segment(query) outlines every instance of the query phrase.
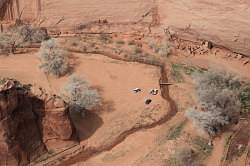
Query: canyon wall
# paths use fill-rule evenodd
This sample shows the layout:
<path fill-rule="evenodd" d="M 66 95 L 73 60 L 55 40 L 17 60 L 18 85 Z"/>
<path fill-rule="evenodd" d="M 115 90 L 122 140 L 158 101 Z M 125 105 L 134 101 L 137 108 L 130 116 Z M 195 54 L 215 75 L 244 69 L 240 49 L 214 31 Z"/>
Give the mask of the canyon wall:
<path fill-rule="evenodd" d="M 24 20 L 28 21 L 32 21 L 38 18 L 39 14 L 41 10 L 40 6 L 40 0 L 0 0 L 0 20 L 7 20 L 5 21 L 15 20 L 15 19 L 20 17 Z"/>
<path fill-rule="evenodd" d="M 52 27 L 56 25 L 60 26 L 61 28 L 72 27 L 92 21 L 102 20 L 106 19 L 108 22 L 119 23 L 132 23 L 142 21 L 147 23 L 151 23 L 153 14 L 152 13 L 152 9 L 159 7 L 155 14 L 160 18 L 160 32 L 163 33 L 163 29 L 168 27 L 180 36 L 189 40 L 202 39 L 211 41 L 217 45 L 226 47 L 236 52 L 250 56 L 250 19 L 250 2 L 246 0 L 174 0 L 93 0 L 89 1 L 83 0 L 12 0 L 13 4 L 9 5 L 11 9 L 6 10 L 5 19 L 12 19 L 21 14 L 23 19 L 30 20 L 41 20 L 43 26 Z M 0 0 L 3 2 L 8 0 Z"/>
<path fill-rule="evenodd" d="M 60 26 L 73 26 L 82 23 L 84 23 L 101 19 L 101 20 L 105 19 L 111 22 L 134 22 L 138 21 L 142 18 L 145 13 L 149 12 L 154 4 L 154 0 L 104 0 L 92 0 L 90 1 L 82 0 L 23 0 L 12 0 L 12 5 L 13 10 L 11 11 L 16 18 L 22 12 L 22 19 L 37 19 L 44 20 L 43 25 L 48 27 L 53 26 L 60 20 L 63 19 L 60 24 Z M 8 12 L 6 15 L 10 15 Z M 10 17 L 4 17 L 7 19 Z M 0 0 L 0 2 L 3 1 L 5 0 Z"/>

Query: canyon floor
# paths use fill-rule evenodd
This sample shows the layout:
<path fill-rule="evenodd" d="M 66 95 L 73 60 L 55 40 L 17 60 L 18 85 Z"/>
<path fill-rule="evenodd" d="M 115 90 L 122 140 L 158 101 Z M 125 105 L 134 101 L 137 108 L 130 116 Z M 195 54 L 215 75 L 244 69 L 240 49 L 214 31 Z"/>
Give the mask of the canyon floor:
<path fill-rule="evenodd" d="M 133 40 L 142 45 L 142 51 L 148 52 L 152 51 L 140 39 L 138 40 L 131 35 L 128 34 L 111 36 L 115 43 L 104 44 L 96 41 L 96 35 L 87 36 L 97 43 L 94 54 L 84 51 L 80 51 L 81 43 L 77 46 L 70 42 L 80 41 L 86 37 L 79 36 L 76 41 L 74 37 L 57 37 L 57 40 L 67 46 L 71 53 L 71 62 L 74 66 L 73 74 L 83 77 L 95 88 L 100 92 L 103 102 L 101 107 L 87 112 L 84 118 L 78 115 L 72 115 L 75 127 L 80 139 L 80 144 L 65 149 L 64 144 L 55 140 L 51 140 L 54 152 L 48 156 L 32 162 L 31 165 L 43 165 L 108 166 L 112 165 L 117 166 L 142 166 L 161 165 L 166 166 L 167 159 L 174 153 L 176 149 L 189 146 L 200 149 L 197 145 L 197 140 L 203 140 L 203 144 L 207 144 L 208 137 L 204 134 L 200 134 L 192 124 L 185 116 L 185 111 L 196 103 L 195 89 L 191 76 L 185 73 L 182 69 L 179 71 L 183 77 L 179 82 L 172 73 L 172 66 L 176 64 L 203 69 L 222 69 L 235 74 L 241 78 L 246 80 L 250 80 L 250 65 L 247 58 L 220 48 L 216 48 L 203 52 L 190 53 L 186 48 L 193 47 L 197 47 L 201 48 L 204 46 L 188 42 L 182 41 L 178 44 L 185 49 L 176 48 L 172 54 L 163 58 L 156 55 L 165 65 L 164 67 L 141 62 L 135 62 L 138 60 L 126 60 L 127 54 L 126 50 L 130 49 L 128 42 Z M 0 57 L 0 75 L 3 77 L 9 77 L 14 78 L 24 83 L 29 83 L 44 88 L 50 93 L 59 95 L 65 83 L 68 79 L 69 75 L 59 78 L 55 78 L 50 76 L 46 76 L 39 68 L 40 61 L 37 55 L 37 49 L 23 49 L 23 53 Z M 239 157 L 235 154 L 227 156 L 231 145 L 237 144 L 234 140 L 236 131 L 244 133 L 245 132 L 240 130 L 243 125 L 249 126 L 249 121 L 242 120 L 239 124 L 214 140 L 212 151 L 205 155 L 204 164 L 210 166 L 228 165 L 235 166 L 248 165 L 247 148 L 243 154 Z M 149 91 L 154 88 L 161 89 L 160 93 L 154 96 L 150 95 Z M 160 87 L 159 82 L 169 81 L 172 85 Z M 141 88 L 142 92 L 135 94 L 132 90 L 137 87 Z M 144 101 L 149 98 L 153 100 L 150 105 L 145 105 Z M 232 141 L 228 143 L 229 137 Z M 200 153 L 204 153 L 202 149 Z"/>
<path fill-rule="evenodd" d="M 4 40 L 1 35 L 10 30 L 13 25 L 18 26 L 26 25 L 44 30 L 49 38 L 53 38 L 60 47 L 69 53 L 70 72 L 58 78 L 44 73 L 40 67 L 42 62 L 38 55 L 42 41 L 19 46 L 11 53 L 11 44 L 16 45 L 10 42 L 7 49 L 2 47 L 0 41 L 0 78 L 12 78 L 19 81 L 23 84 L 31 86 L 32 97 L 24 95 L 25 101 L 16 95 L 19 86 L 11 93 L 6 92 L 0 81 L 0 166 L 71 166 L 220 166 L 250 166 L 250 107 L 247 116 L 242 115 L 238 123 L 229 127 L 224 133 L 212 138 L 196 127 L 187 116 L 186 112 L 200 104 L 194 76 L 210 70 L 219 71 L 224 71 L 236 76 L 240 80 L 250 84 L 250 6 L 250 2 L 245 0 L 108 0 L 0 0 L 0 40 Z M 80 77 L 87 81 L 92 89 L 97 90 L 101 97 L 101 104 L 91 110 L 87 110 L 84 117 L 78 112 L 70 112 L 67 103 L 58 99 L 62 94 L 65 85 L 72 75 Z M 173 159 L 176 151 L 190 147 L 196 154 L 198 164 L 191 165 L 187 164 L 177 165 Z M 151 89 L 157 89 L 158 93 L 154 95 L 150 94 Z M 144 104 L 147 99 L 153 100 L 150 104 Z M 133 92 L 136 87 L 142 90 L 137 93 Z M 193 152 L 186 158 L 187 162 L 192 156 Z M 38 97 L 36 101 L 30 100 L 34 96 Z"/>

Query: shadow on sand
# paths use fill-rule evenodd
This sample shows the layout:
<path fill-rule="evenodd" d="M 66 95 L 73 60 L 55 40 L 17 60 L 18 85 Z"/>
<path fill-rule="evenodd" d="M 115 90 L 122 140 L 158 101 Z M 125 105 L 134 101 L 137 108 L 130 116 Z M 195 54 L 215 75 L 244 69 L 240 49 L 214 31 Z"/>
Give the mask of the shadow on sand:
<path fill-rule="evenodd" d="M 84 140 L 92 136 L 98 128 L 102 126 L 103 122 L 102 118 L 101 117 L 97 115 L 97 113 L 91 111 L 87 111 L 85 112 L 85 116 L 83 117 L 80 112 L 75 112 L 71 111 L 70 114 L 72 122 L 75 127 L 76 132 L 79 140 L 80 141 Z"/>

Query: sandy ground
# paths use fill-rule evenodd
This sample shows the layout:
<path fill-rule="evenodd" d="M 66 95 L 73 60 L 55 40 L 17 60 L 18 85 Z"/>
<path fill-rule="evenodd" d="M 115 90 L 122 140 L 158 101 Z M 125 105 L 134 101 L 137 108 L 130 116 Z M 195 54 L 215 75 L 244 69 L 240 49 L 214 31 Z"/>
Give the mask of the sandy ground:
<path fill-rule="evenodd" d="M 117 166 L 140 166 L 163 165 L 165 160 L 178 148 L 187 144 L 190 136 L 198 134 L 190 123 L 187 123 L 181 137 L 175 140 L 165 140 L 163 144 L 158 141 L 165 137 L 170 127 L 185 120 L 184 113 L 187 109 L 195 104 L 195 97 L 193 87 L 189 82 L 179 83 L 174 84 L 170 89 L 170 95 L 177 103 L 179 113 L 167 122 L 149 129 L 143 128 L 158 122 L 161 119 L 170 111 L 168 105 L 159 94 L 155 96 L 149 95 L 150 89 L 155 88 L 159 89 L 158 81 L 160 76 L 160 72 L 159 68 L 147 65 L 136 63 L 129 63 L 111 59 L 101 55 L 91 54 L 79 54 L 73 53 L 73 60 L 75 66 L 73 74 L 84 78 L 101 93 L 103 100 L 103 107 L 87 112 L 85 120 L 74 114 L 75 123 L 81 142 L 81 146 L 88 148 L 97 148 L 104 149 L 104 151 L 83 162 L 80 155 L 74 165 L 79 166 L 83 165 L 90 166 Z M 63 87 L 69 76 L 60 78 L 46 77 L 44 73 L 39 69 L 39 60 L 35 53 L 7 56 L 0 57 L 0 76 L 16 78 L 22 82 L 34 84 L 42 87 L 53 93 L 60 94 Z M 205 55 L 190 56 L 184 52 L 180 52 L 177 56 L 172 56 L 169 60 L 172 62 L 222 69 L 233 73 L 242 78 L 250 79 L 250 68 L 249 64 L 243 66 L 242 59 L 232 58 L 225 58 L 226 52 L 221 51 L 215 56 L 212 52 Z M 222 158 L 225 146 L 225 137 L 224 135 L 215 139 L 214 144 L 214 149 L 211 155 L 206 161 L 208 166 L 219 166 Z M 144 103 L 145 98 L 150 98 L 154 101 L 148 107 Z M 116 141 L 122 133 L 128 133 L 124 140 Z M 141 88 L 142 92 L 135 94 L 131 90 L 136 87 Z M 238 161 L 234 161 L 231 165 L 236 165 L 243 162 L 243 158 Z M 139 128 L 134 132 L 130 132 L 134 128 Z"/>
<path fill-rule="evenodd" d="M 22 18 L 30 20 L 39 20 L 42 22 L 42 26 L 63 28 L 68 27 L 74 28 L 76 25 L 85 24 L 91 21 L 95 21 L 107 19 L 109 22 L 116 23 L 130 23 L 142 20 L 148 23 L 152 22 L 152 16 L 159 19 L 160 26 L 154 30 L 163 33 L 163 29 L 169 27 L 182 37 L 186 37 L 192 40 L 198 39 L 202 39 L 211 41 L 218 45 L 224 46 L 242 54 L 250 55 L 249 42 L 250 44 L 250 32 L 248 27 L 250 26 L 249 17 L 250 12 L 249 1 L 245 0 L 222 0 L 218 1 L 214 0 L 149 0 L 110 0 L 106 1 L 100 0 L 93 0 L 89 1 L 83 0 L 16 0 L 13 5 L 14 17 L 15 18 L 19 17 L 18 13 L 22 13 Z M 154 14 L 150 13 L 151 9 L 157 7 L 159 8 Z M 7 13 L 8 16 L 12 15 Z M 122 27 L 119 29 L 122 31 Z"/>
<path fill-rule="evenodd" d="M 26 83 L 41 86 L 48 90 L 50 90 L 49 84 L 46 77 L 43 72 L 39 69 L 40 62 L 36 55 L 24 54 L 20 55 L 2 56 L 0 56 L 0 77 L 3 77 L 14 78 L 24 83 Z"/>
<path fill-rule="evenodd" d="M 160 76 L 160 70 L 152 66 L 135 63 L 127 63 L 111 59 L 101 55 L 95 55 L 73 54 L 76 58 L 77 66 L 74 72 L 74 75 L 84 78 L 89 82 L 91 86 L 95 87 L 100 90 L 101 93 L 106 102 L 111 102 L 113 110 L 106 110 L 111 112 L 115 110 L 126 110 L 133 109 L 131 110 L 141 109 L 145 109 L 144 100 L 148 98 L 152 98 L 154 104 L 162 100 L 160 95 L 153 96 L 149 94 L 149 91 L 154 88 L 159 89 L 158 81 Z M 55 79 L 51 77 L 49 79 L 53 89 L 57 92 L 61 90 L 67 78 L 63 78 Z M 138 94 L 134 94 L 132 90 L 137 87 L 142 89 L 142 92 Z"/>
<path fill-rule="evenodd" d="M 151 125 L 157 122 L 167 115 L 169 108 L 168 104 L 159 94 L 155 96 L 149 94 L 149 91 L 153 88 L 159 89 L 159 85 L 160 69 L 152 66 L 135 63 L 130 63 L 114 60 L 101 55 L 94 55 L 74 54 L 75 60 L 77 64 L 74 73 L 74 75 L 84 78 L 90 83 L 90 85 L 98 89 L 103 99 L 102 109 L 93 110 L 87 113 L 84 119 L 76 115 L 71 116 L 74 118 L 76 127 L 81 141 L 81 145 L 91 148 L 100 148 L 112 146 L 118 137 L 124 132 L 128 132 L 133 129 Z M 24 83 L 33 83 L 46 89 L 53 93 L 59 94 L 68 78 L 68 76 L 57 79 L 50 76 L 46 77 L 39 69 L 39 60 L 36 55 L 23 54 L 6 57 L 1 57 L 0 71 L 0 75 L 14 78 L 19 80 Z M 132 89 L 137 87 L 142 89 L 142 92 L 137 94 L 133 93 Z M 144 143 L 140 142 L 138 146 L 143 147 L 144 144 L 150 144 L 151 140 L 146 138 Z M 145 99 L 149 98 L 152 99 L 152 103 L 148 106 L 144 104 Z M 141 148 L 141 152 L 145 152 L 145 150 Z"/>
<path fill-rule="evenodd" d="M 214 148 L 211 156 L 209 156 L 209 157 L 206 162 L 207 162 L 207 166 L 220 166 L 222 157 L 223 157 L 223 155 L 225 148 L 224 150 L 225 146 L 225 135 L 219 138 L 216 138 L 213 143 L 214 143 Z"/>
<path fill-rule="evenodd" d="M 97 114 L 87 113 L 88 121 L 82 121 L 78 119 L 77 127 L 80 132 L 81 144 L 91 146 L 97 146 L 109 141 L 111 134 L 108 130 L 121 132 L 126 129 L 128 124 L 121 119 L 130 120 L 132 118 L 122 118 L 130 115 L 137 116 L 141 113 L 137 110 L 145 110 L 144 99 L 148 97 L 153 99 L 153 105 L 164 104 L 160 96 L 150 96 L 148 93 L 151 88 L 158 88 L 158 81 L 160 74 L 158 69 L 151 66 L 135 63 L 128 63 L 110 59 L 101 55 L 94 55 L 74 54 L 74 58 L 76 65 L 74 74 L 85 78 L 94 87 L 98 88 L 102 95 L 106 107 Z M 167 158 L 169 154 L 173 153 L 176 148 L 185 144 L 186 136 L 181 136 L 184 138 L 173 141 L 168 141 L 159 147 L 157 140 L 165 134 L 172 125 L 183 120 L 182 112 L 169 122 L 151 129 L 145 129 L 129 135 L 125 140 L 113 148 L 94 157 L 86 161 L 75 164 L 77 166 L 83 165 L 94 166 L 101 165 L 105 166 L 112 165 L 130 166 L 145 165 L 162 165 L 163 161 Z M 0 67 L 0 75 L 3 77 L 7 76 L 18 79 L 22 82 L 35 84 L 43 87 L 54 93 L 59 93 L 67 80 L 68 76 L 57 79 L 50 77 L 47 78 L 39 68 L 39 59 L 33 54 L 22 54 L 17 56 L 0 57 L 1 64 Z M 205 55 L 207 56 L 196 56 L 192 57 L 178 56 L 172 58 L 173 61 L 182 62 L 194 65 L 219 67 L 235 73 L 241 77 L 250 78 L 250 69 L 248 65 L 243 66 L 241 60 L 235 59 L 226 59 L 221 56 Z M 188 84 L 179 83 L 172 87 L 170 93 L 174 100 L 179 101 L 179 111 L 185 111 L 185 108 L 192 106 L 192 101 L 195 97 L 188 95 L 192 89 Z M 225 137 L 223 136 L 214 140 L 215 148 L 210 156 L 206 161 L 208 166 L 219 166 L 224 151 Z M 131 90 L 136 87 L 142 88 L 142 92 L 138 94 L 134 94 Z M 193 133 L 192 125 L 185 128 L 187 133 Z M 90 121 L 95 122 L 94 126 L 90 125 Z"/>
<path fill-rule="evenodd" d="M 159 6 L 156 14 L 160 19 L 160 26 L 154 30 L 163 34 L 163 29 L 168 27 L 180 36 L 191 40 L 200 39 L 208 40 L 231 49 L 240 53 L 250 55 L 250 44 L 249 18 L 250 12 L 249 1 L 245 0 L 163 0 L 110 0 L 106 1 L 100 0 L 93 0 L 89 1 L 83 0 L 19 0 L 19 6 L 14 5 L 14 12 L 16 16 L 24 9 L 22 18 L 31 20 L 36 19 L 43 20 L 42 26 L 64 28 L 68 26 L 72 27 L 92 21 L 106 19 L 110 22 L 119 23 L 131 23 L 139 20 L 146 16 L 144 21 L 151 22 L 151 16 L 148 12 L 154 7 Z M 84 121 L 75 116 L 77 129 L 80 133 L 81 145 L 92 148 L 110 144 L 122 133 L 136 126 L 147 123 L 151 124 L 157 121 L 169 111 L 168 105 L 159 95 L 155 96 L 148 95 L 151 88 L 159 88 L 158 81 L 160 74 L 159 68 L 135 63 L 127 63 L 110 59 L 103 56 L 92 55 L 74 54 L 76 63 L 75 74 L 85 78 L 91 85 L 99 90 L 103 98 L 103 108 L 88 112 Z M 84 162 L 81 162 L 75 165 L 99 166 L 120 165 L 128 166 L 147 165 L 160 165 L 176 147 L 185 144 L 184 140 L 169 141 L 161 148 L 156 142 L 157 137 L 165 133 L 172 124 L 183 120 L 184 115 L 180 113 L 172 121 L 151 129 L 143 129 L 131 134 L 123 141 L 112 148 Z M 61 90 L 68 79 L 68 76 L 58 79 L 51 77 L 46 77 L 39 67 L 39 59 L 33 54 L 23 54 L 7 57 L 0 56 L 0 77 L 13 77 L 24 83 L 29 83 L 43 87 L 49 92 L 60 94 Z M 222 51 L 216 57 L 213 53 L 203 56 L 191 56 L 183 54 L 172 58 L 171 60 L 178 63 L 183 62 L 188 64 L 219 68 L 232 72 L 243 78 L 250 79 L 250 64 L 244 65 L 242 59 L 230 58 L 224 58 L 226 53 Z M 171 96 L 177 101 L 181 101 L 178 106 L 180 111 L 184 111 L 194 104 L 194 97 L 188 89 L 193 87 L 183 84 L 176 84 L 170 91 Z M 223 155 L 225 136 L 215 139 L 215 148 L 207 162 L 209 166 L 218 166 Z M 144 121 L 144 114 L 148 113 L 148 109 L 154 109 L 153 116 Z M 144 100 L 149 97 L 154 100 L 149 108 L 144 105 Z M 132 93 L 132 89 L 137 87 L 142 88 L 143 92 L 136 94 Z M 190 133 L 195 130 L 189 125 L 186 129 Z M 231 164 L 238 166 L 239 162 Z"/>
<path fill-rule="evenodd" d="M 93 0 L 89 1 L 81 0 L 70 0 L 72 1 L 64 0 L 43 0 L 42 3 L 42 9 L 41 16 L 49 19 L 44 23 L 48 25 L 55 24 L 63 15 L 65 19 L 59 26 L 66 26 L 70 25 L 72 26 L 80 23 L 84 23 L 100 19 L 106 19 L 111 22 L 117 21 L 120 22 L 132 22 L 137 21 L 146 13 L 150 10 L 153 5 L 153 0 L 147 0 L 146 2 L 143 0 L 110 0 L 106 1 L 100 0 Z"/>
<path fill-rule="evenodd" d="M 156 127 L 152 129 L 147 129 L 130 135 L 121 143 L 112 149 L 106 152 L 104 152 L 86 161 L 75 164 L 77 166 L 83 165 L 94 166 L 101 165 L 105 166 L 112 165 L 130 166 L 147 165 L 161 165 L 164 163 L 164 159 L 168 159 L 169 155 L 173 153 L 175 148 L 181 147 L 185 145 L 185 140 L 188 140 L 188 135 L 182 135 L 181 138 L 173 141 L 168 141 L 164 144 L 159 147 L 159 144 L 157 144 L 157 140 L 165 134 L 172 125 L 183 120 L 183 114 L 179 113 L 170 121 L 160 126 Z M 233 58 L 224 58 L 224 53 L 223 51 L 216 56 L 212 55 L 213 54 L 198 56 L 181 56 L 173 57 L 172 60 L 179 63 L 186 63 L 190 65 L 206 66 L 209 67 L 223 69 L 231 72 L 239 76 L 239 77 L 249 79 L 250 77 L 250 69 L 249 65 L 243 65 L 241 60 Z M 195 96 L 191 95 L 194 93 L 191 92 L 193 87 L 188 84 L 184 83 L 180 83 L 173 86 L 170 90 L 171 97 L 176 101 L 178 101 L 179 111 L 184 111 L 189 107 L 193 105 L 195 100 Z M 219 166 L 223 155 L 225 146 L 226 134 L 214 139 L 214 149 L 210 157 L 204 162 L 209 166 Z M 196 133 L 191 123 L 186 126 L 184 133 L 188 133 L 192 135 Z M 233 165 L 243 163 L 244 157 L 238 161 L 231 164 Z"/>
<path fill-rule="evenodd" d="M 154 5 L 154 0 L 146 0 L 148 1 L 140 0 L 110 0 L 106 1 L 100 0 L 93 0 L 89 1 L 85 0 L 70 0 L 72 1 L 64 0 L 19 0 L 14 2 L 13 11 L 14 17 L 18 17 L 22 11 L 22 19 L 29 20 L 43 20 L 43 26 L 52 27 L 59 25 L 60 27 L 73 27 L 80 24 L 85 24 L 92 21 L 104 20 L 105 19 L 110 22 L 125 23 L 132 22 L 136 22 L 140 20 Z M 58 20 L 61 20 L 59 24 Z M 147 20 L 150 21 L 150 19 Z"/>
<path fill-rule="evenodd" d="M 221 51 L 216 55 L 212 52 L 205 55 L 189 56 L 189 55 L 185 53 L 180 53 L 179 55 L 181 56 L 177 57 L 173 57 L 174 61 L 176 62 L 197 65 L 197 66 L 206 67 L 214 69 L 223 70 L 230 72 L 238 77 L 242 79 L 250 79 L 250 65 L 249 63 L 245 65 L 243 64 L 244 60 L 231 57 L 229 58 L 225 56 L 227 53 L 223 51 Z"/>
<path fill-rule="evenodd" d="M 192 40 L 198 39 L 202 39 L 211 41 L 219 45 L 224 46 L 231 49 L 236 52 L 239 52 L 245 54 L 250 55 L 250 52 L 248 44 L 250 40 L 248 37 L 250 33 L 249 29 L 250 23 L 248 20 L 250 14 L 249 1 L 243 0 L 197 0 L 159 0 L 159 13 L 161 18 L 161 22 L 162 28 L 172 27 L 176 32 L 180 35 Z"/>
<path fill-rule="evenodd" d="M 99 166 L 97 165 L 106 166 L 111 166 L 109 165 L 116 166 L 149 166 L 153 165 L 158 166 L 162 165 L 164 159 L 167 159 L 168 155 L 173 153 L 175 148 L 180 144 L 184 145 L 184 139 L 172 140 L 167 141 L 163 144 L 159 143 L 162 138 L 166 135 L 170 127 L 178 123 L 183 120 L 183 115 L 179 114 L 171 120 L 164 124 L 153 128 L 140 131 L 130 135 L 121 143 L 112 149 L 108 151 L 102 153 L 90 159 L 85 162 L 79 162 L 73 166 Z"/>

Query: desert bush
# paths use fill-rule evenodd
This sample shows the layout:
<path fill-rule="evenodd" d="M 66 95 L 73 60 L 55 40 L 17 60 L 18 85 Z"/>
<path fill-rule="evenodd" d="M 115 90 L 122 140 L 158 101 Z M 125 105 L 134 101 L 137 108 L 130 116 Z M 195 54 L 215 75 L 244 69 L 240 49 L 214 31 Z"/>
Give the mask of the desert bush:
<path fill-rule="evenodd" d="M 168 42 L 166 42 L 162 41 L 164 42 L 158 42 L 154 40 L 150 40 L 148 43 L 149 46 L 155 53 L 160 55 L 161 56 L 165 57 L 169 56 L 171 52 L 171 48 Z"/>
<path fill-rule="evenodd" d="M 49 74 L 58 77 L 62 76 L 69 72 L 70 68 L 69 63 L 69 53 L 65 50 L 59 47 L 59 46 L 54 39 L 49 39 L 51 40 L 43 41 L 38 54 L 41 60 L 41 69 L 43 69 L 46 74 Z"/>
<path fill-rule="evenodd" d="M 202 91 L 203 89 L 207 89 L 207 88 L 211 89 L 212 88 L 223 89 L 227 89 L 231 90 L 236 91 L 240 89 L 242 85 L 241 81 L 234 75 L 230 74 L 226 72 L 222 71 L 209 70 L 209 71 L 202 74 L 195 75 L 194 78 L 197 84 L 200 84 L 200 86 L 197 86 L 198 91 Z"/>
<path fill-rule="evenodd" d="M 7 31 L 9 32 L 0 33 L 0 48 L 3 49 L 10 49 L 8 50 L 12 53 L 15 53 L 17 47 L 18 47 L 23 43 L 24 39 L 24 38 L 21 34 L 17 33 L 15 31 L 11 30 Z"/>
<path fill-rule="evenodd" d="M 126 44 L 125 43 L 125 41 L 121 40 L 116 41 L 116 43 L 120 45 Z"/>
<path fill-rule="evenodd" d="M 148 54 L 131 54 L 127 56 L 127 59 L 130 61 L 142 63 L 150 65 L 161 66 L 162 64 L 161 60 L 158 58 L 152 55 Z"/>
<path fill-rule="evenodd" d="M 128 45 L 133 46 L 131 45 L 136 45 L 136 42 L 134 40 L 130 40 L 128 43 Z"/>
<path fill-rule="evenodd" d="M 185 75 L 189 75 L 191 76 L 198 73 L 199 74 L 201 74 L 205 72 L 206 70 L 196 66 L 192 66 L 184 64 L 173 63 L 171 66 L 171 77 L 175 80 L 173 81 L 182 82 L 184 81 L 183 73 L 187 74 Z"/>
<path fill-rule="evenodd" d="M 245 116 L 250 116 L 250 86 L 248 85 L 243 88 L 242 89 L 240 93 L 240 100 L 242 105 L 241 108 L 242 106 L 241 110 L 242 114 L 247 115 Z"/>
<path fill-rule="evenodd" d="M 144 51 L 140 48 L 136 46 L 134 46 L 133 50 L 133 54 L 136 54 L 134 55 L 138 54 L 142 54 L 143 52 Z"/>
<path fill-rule="evenodd" d="M 199 111 L 192 109 L 190 109 L 186 114 L 189 119 L 192 120 L 195 125 L 196 126 L 206 132 L 210 135 L 214 136 L 215 135 L 220 131 L 227 125 L 230 124 L 229 118 L 227 116 L 223 116 L 221 113 L 217 112 L 208 112 Z"/>
<path fill-rule="evenodd" d="M 102 34 L 104 33 L 100 34 L 99 38 L 101 42 L 102 42 L 106 44 L 112 43 L 113 41 L 112 42 L 112 37 L 110 35 L 106 34 Z"/>
<path fill-rule="evenodd" d="M 81 112 L 84 112 L 85 109 L 88 110 L 92 109 L 98 105 L 100 103 L 101 99 L 99 94 L 97 90 L 93 89 L 90 88 L 88 82 L 87 82 L 83 79 L 80 78 L 76 76 L 71 76 L 69 80 L 65 86 L 63 91 L 62 95 L 64 99 L 70 106 L 70 110 Z"/>
<path fill-rule="evenodd" d="M 173 81 L 179 82 L 183 82 L 184 80 L 182 73 L 182 65 L 178 64 L 172 64 L 171 67 L 171 74 L 170 74 L 173 79 L 175 80 Z"/>
<path fill-rule="evenodd" d="M 200 160 L 204 160 L 205 159 L 209 156 L 210 156 L 213 150 L 213 145 L 212 147 L 209 143 L 209 140 L 199 136 L 197 136 L 193 138 L 192 141 L 192 146 L 195 150 L 198 156 L 197 156 Z"/>
<path fill-rule="evenodd" d="M 183 148 L 181 149 L 177 149 L 176 151 L 169 159 L 165 161 L 164 165 L 167 166 L 202 166 L 202 162 L 199 159 L 197 154 L 193 149 L 189 148 Z"/>
<path fill-rule="evenodd" d="M 185 121 L 183 122 L 182 122 L 176 126 L 171 127 L 169 131 L 169 135 L 168 133 L 167 138 L 168 140 L 172 140 L 176 139 L 180 136 L 185 124 L 186 124 L 186 121 Z"/>
<path fill-rule="evenodd" d="M 47 35 L 47 30 L 43 28 L 37 28 L 33 27 L 30 25 L 19 25 L 21 26 L 16 26 L 10 27 L 7 31 L 0 33 L 0 48 L 9 48 L 10 50 L 10 52 L 15 53 L 16 48 L 21 47 L 28 45 L 32 43 L 39 43 L 49 38 L 48 33 Z"/>
<path fill-rule="evenodd" d="M 161 56 L 164 56 L 162 57 L 166 56 L 166 57 L 170 55 L 171 51 L 169 45 L 167 44 L 162 44 L 158 46 L 156 46 L 156 49 L 155 47 L 154 51 Z"/>
<path fill-rule="evenodd" d="M 22 42 L 36 43 L 40 43 L 45 40 L 49 39 L 49 37 L 46 29 L 44 28 L 37 27 L 33 27 L 30 25 L 22 25 L 20 26 L 14 27 L 13 29 L 15 32 L 16 33 L 20 34 L 23 38 L 24 41 Z"/>
<path fill-rule="evenodd" d="M 194 109 L 191 109 L 186 113 L 187 117 L 191 119 L 196 126 L 209 134 L 209 135 L 214 136 L 220 132 L 229 125 L 238 122 L 239 115 L 241 108 L 240 95 L 241 83 L 238 79 L 231 75 L 226 73 L 220 72 L 209 71 L 202 74 L 198 77 L 196 77 L 196 81 L 197 95 L 199 100 L 199 104 L 202 111 L 198 111 Z"/>

